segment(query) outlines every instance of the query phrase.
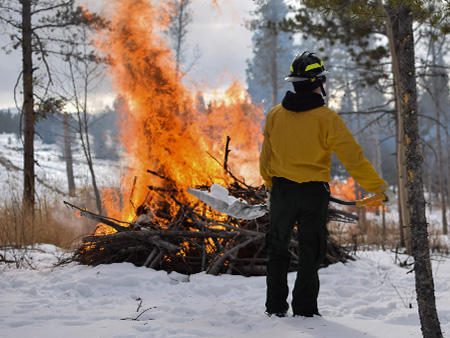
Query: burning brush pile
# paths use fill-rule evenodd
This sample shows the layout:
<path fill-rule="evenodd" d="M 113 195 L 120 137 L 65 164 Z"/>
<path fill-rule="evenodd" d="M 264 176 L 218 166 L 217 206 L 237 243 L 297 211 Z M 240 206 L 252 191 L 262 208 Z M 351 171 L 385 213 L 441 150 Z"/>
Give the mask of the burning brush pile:
<path fill-rule="evenodd" d="M 169 185 L 164 188 L 148 186 L 149 191 L 159 193 L 162 198 L 158 206 L 151 209 L 144 204 L 137 207 L 135 222 L 123 222 L 112 218 L 99 215 L 80 209 L 81 214 L 101 222 L 95 234 L 84 238 L 82 246 L 76 251 L 76 260 L 83 264 L 94 265 L 121 262 L 131 262 L 137 265 L 189 274 L 205 271 L 211 274 L 231 273 L 248 276 L 265 274 L 266 268 L 265 234 L 269 225 L 268 214 L 253 220 L 240 220 L 219 214 L 201 202 L 191 203 L 185 200 L 184 193 L 168 186 L 176 187 L 168 178 L 164 178 Z M 253 204 L 265 203 L 265 193 L 263 187 L 253 187 L 236 178 L 229 172 L 234 181 L 228 186 L 229 193 Z M 338 262 L 344 262 L 351 258 L 344 249 L 329 239 L 325 266 Z M 356 219 L 352 214 L 339 210 L 329 209 L 329 221 L 352 222 Z M 290 270 L 295 272 L 298 262 L 298 243 L 295 239 L 297 231 L 295 227 L 289 250 L 292 255 Z M 115 233 L 101 233 L 101 229 L 105 230 L 106 225 Z M 150 175 L 160 175 L 149 170 Z M 208 189 L 205 185 L 200 187 L 200 189 Z"/>
<path fill-rule="evenodd" d="M 94 233 L 86 237 L 76 254 L 76 259 L 82 263 L 93 265 L 118 262 L 129 262 L 158 269 L 173 270 L 183 273 L 206 271 L 213 274 L 224 273 L 236 273 L 246 275 L 261 275 L 265 273 L 265 260 L 264 238 L 269 223 L 267 215 L 252 221 L 239 221 L 214 211 L 186 192 L 189 187 L 205 189 L 216 183 L 228 188 L 230 194 L 253 204 L 263 203 L 265 198 L 258 169 L 258 161 L 264 115 L 260 107 L 253 104 L 244 87 L 237 80 L 226 91 L 208 93 L 215 98 L 206 104 L 203 99 L 202 90 L 188 90 L 182 82 L 173 57 L 162 32 L 168 30 L 164 14 L 172 9 L 156 7 L 154 2 L 143 0 L 128 1 L 110 0 L 106 16 L 111 23 L 109 31 L 98 33 L 96 41 L 99 50 L 107 55 L 110 62 L 110 74 L 114 88 L 121 98 L 120 140 L 125 151 L 124 159 L 129 168 L 124 176 L 119 192 L 114 189 L 104 190 L 102 194 L 107 216 L 96 215 L 80 208 L 82 215 L 96 219 L 99 223 Z M 327 264 L 349 258 L 340 248 L 330 242 Z M 350 220 L 353 216 L 330 209 L 330 220 Z M 291 269 L 296 269 L 297 242 L 292 240 L 291 249 L 292 254 Z M 163 1 L 157 6 L 167 6 Z M 232 147 L 228 146 L 231 137 Z"/>

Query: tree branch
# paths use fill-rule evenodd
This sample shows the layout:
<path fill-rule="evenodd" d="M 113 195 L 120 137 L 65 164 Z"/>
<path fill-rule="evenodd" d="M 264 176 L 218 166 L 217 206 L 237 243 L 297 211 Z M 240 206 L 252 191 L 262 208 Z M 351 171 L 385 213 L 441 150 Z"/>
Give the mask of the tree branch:
<path fill-rule="evenodd" d="M 54 9 L 64 7 L 69 6 L 74 2 L 72 1 L 68 1 L 68 2 L 48 7 L 35 10 L 31 12 L 31 16 L 32 15 L 43 12 L 54 10 Z"/>
<path fill-rule="evenodd" d="M 0 21 L 2 21 L 10 25 L 19 30 L 23 29 L 22 28 L 22 26 L 18 23 L 12 20 L 8 19 L 5 18 L 0 16 Z"/>
<path fill-rule="evenodd" d="M 393 114 L 393 115 L 397 112 L 394 110 L 379 109 L 381 110 L 363 111 L 356 111 L 340 112 L 337 114 L 342 115 L 351 115 L 356 114 L 367 115 L 376 114 L 380 114 L 382 113 L 383 115 L 388 114 Z"/>

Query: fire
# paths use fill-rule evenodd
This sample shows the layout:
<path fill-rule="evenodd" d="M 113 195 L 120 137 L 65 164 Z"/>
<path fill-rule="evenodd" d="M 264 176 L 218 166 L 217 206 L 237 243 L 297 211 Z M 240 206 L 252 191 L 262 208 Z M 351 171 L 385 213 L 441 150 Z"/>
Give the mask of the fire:
<path fill-rule="evenodd" d="M 352 201 L 356 199 L 355 186 L 355 182 L 353 178 L 351 177 L 350 176 L 347 180 L 343 181 L 333 180 L 330 184 L 331 193 L 336 197 L 342 199 L 350 201 Z"/>
<path fill-rule="evenodd" d="M 254 183 L 260 183 L 257 166 L 262 134 L 263 111 L 258 107 L 253 105 L 244 87 L 237 80 L 221 95 L 215 98 L 205 107 L 198 104 L 189 89 L 185 87 L 177 76 L 174 58 L 161 33 L 166 28 L 161 9 L 148 0 L 127 1 L 123 0 L 108 1 L 110 11 L 111 29 L 100 37 L 99 46 L 111 59 L 110 73 L 115 91 L 121 95 L 121 141 L 126 153 L 126 160 L 130 168 L 123 178 L 121 188 L 122 200 L 112 191 L 104 191 L 104 203 L 109 216 L 132 222 L 136 217 L 136 208 L 144 203 L 150 209 L 161 202 L 161 193 L 148 187 L 156 187 L 170 190 L 183 191 L 196 185 L 217 183 L 226 185 L 228 179 L 218 161 L 224 158 L 226 136 L 231 136 L 230 164 L 234 174 Z M 158 173 L 160 177 L 147 173 L 148 169 Z"/>

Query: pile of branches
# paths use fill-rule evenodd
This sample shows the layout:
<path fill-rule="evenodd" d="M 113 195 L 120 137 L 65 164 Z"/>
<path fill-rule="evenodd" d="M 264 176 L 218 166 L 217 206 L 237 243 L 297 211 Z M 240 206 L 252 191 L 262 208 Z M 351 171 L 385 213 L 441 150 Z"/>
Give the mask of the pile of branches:
<path fill-rule="evenodd" d="M 82 264 L 95 265 L 122 262 L 130 262 L 136 265 L 188 274 L 204 271 L 215 275 L 225 273 L 238 274 L 246 276 L 265 275 L 267 258 L 265 247 L 265 235 L 269 226 L 268 214 L 255 220 L 238 220 L 215 212 L 201 202 L 194 204 L 185 201 L 183 192 L 178 191 L 169 183 L 163 188 L 149 187 L 150 190 L 157 191 L 164 199 L 155 210 L 151 210 L 145 205 L 139 206 L 136 210 L 138 216 L 134 222 L 124 222 L 84 210 L 66 202 L 70 206 L 79 210 L 81 214 L 115 229 L 117 233 L 105 235 L 90 235 L 82 239 L 82 244 L 76 251 L 74 259 Z M 265 203 L 265 193 L 262 187 L 252 187 L 233 176 L 225 166 L 226 170 L 234 180 L 227 188 L 231 195 L 245 200 L 251 204 Z M 344 262 L 352 258 L 345 249 L 329 238 L 326 258 L 323 264 L 325 266 L 338 262 Z M 353 222 L 357 219 L 356 215 L 335 209 L 329 208 L 329 221 Z M 299 248 L 295 228 L 289 248 L 291 255 L 290 272 L 297 269 Z M 148 172 L 162 178 L 160 174 L 150 171 Z M 176 212 L 170 211 L 176 204 Z M 167 201 L 172 201 L 172 208 Z M 204 186 L 199 188 L 208 189 Z"/>

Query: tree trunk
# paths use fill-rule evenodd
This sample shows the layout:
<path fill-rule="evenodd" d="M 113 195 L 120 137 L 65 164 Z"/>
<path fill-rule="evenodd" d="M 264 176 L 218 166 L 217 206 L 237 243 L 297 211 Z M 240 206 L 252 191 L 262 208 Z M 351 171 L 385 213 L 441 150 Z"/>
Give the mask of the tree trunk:
<path fill-rule="evenodd" d="M 367 232 L 367 226 L 366 209 L 364 206 L 357 208 L 358 220 L 358 224 L 360 232 L 363 237 Z M 357 201 L 365 197 L 363 190 L 355 180 L 355 194 Z M 360 112 L 361 104 L 361 98 L 358 91 L 355 91 L 355 102 L 356 110 Z M 357 130 L 361 130 L 361 115 L 357 114 L 356 122 L 357 124 Z M 360 135 L 357 141 L 364 147 L 366 142 L 364 136 Z"/>
<path fill-rule="evenodd" d="M 278 34 L 276 31 L 272 33 L 273 44 L 271 54 L 272 52 L 272 63 L 271 76 L 272 98 L 272 107 L 276 106 L 278 103 L 278 67 L 277 63 L 278 49 Z"/>
<path fill-rule="evenodd" d="M 446 156 L 447 176 L 447 202 L 449 202 L 450 198 L 450 139 L 448 129 L 445 129 L 445 135 L 446 143 L 445 141 L 447 152 Z M 448 121 L 446 118 L 446 124 L 448 127 Z"/>
<path fill-rule="evenodd" d="M 87 61 L 84 61 L 84 74 L 83 78 L 84 82 L 83 89 L 83 121 L 85 140 L 83 144 L 85 148 L 86 156 L 91 176 L 92 183 L 96 200 L 97 209 L 99 214 L 102 214 L 102 207 L 101 196 L 97 185 L 92 156 L 88 126 L 88 116 L 87 107 L 88 97 L 89 79 L 89 75 Z"/>
<path fill-rule="evenodd" d="M 409 253 L 411 252 L 409 218 L 406 202 L 407 200 L 406 181 L 405 158 L 403 137 L 404 131 L 402 118 L 401 118 L 398 104 L 397 103 L 396 130 L 396 154 L 397 174 L 398 196 L 399 231 L 400 235 L 400 246 L 405 247 Z M 396 87 L 395 92 L 396 97 L 398 96 Z"/>
<path fill-rule="evenodd" d="M 445 130 L 445 134 L 446 156 L 446 164 L 447 170 L 446 174 L 447 184 L 447 204 L 450 205 L 449 203 L 450 199 L 450 140 L 448 128 L 449 122 L 449 118 L 448 113 L 446 114 L 444 111 L 445 125 L 448 127 L 443 130 Z M 448 82 L 444 80 L 444 92 L 446 89 L 448 94 Z M 444 103 L 449 110 L 448 106 L 444 100 Z"/>
<path fill-rule="evenodd" d="M 433 174 L 429 173 L 428 178 L 428 188 L 427 186 L 428 192 L 428 206 L 430 215 L 432 213 L 433 205 L 433 200 L 432 195 L 433 197 L 432 190 L 432 175 Z"/>
<path fill-rule="evenodd" d="M 99 214 L 103 213 L 102 212 L 102 207 L 101 196 L 97 185 L 95 173 L 92 160 L 91 155 L 88 156 L 90 156 L 90 160 L 88 160 L 88 166 L 91 174 L 91 178 L 94 192 L 95 196 L 97 209 Z M 88 144 L 89 144 L 89 140 L 87 135 L 86 135 Z M 89 151 L 88 149 L 89 154 L 91 154 L 90 148 L 89 146 Z"/>
<path fill-rule="evenodd" d="M 177 23 L 176 21 L 177 27 L 176 46 L 175 50 L 176 54 L 176 77 L 179 78 L 179 74 L 180 68 L 182 48 L 183 36 L 183 31 L 184 27 L 183 26 L 183 22 L 184 10 L 186 5 L 184 1 L 181 1 L 177 6 Z"/>
<path fill-rule="evenodd" d="M 32 51 L 32 37 L 31 14 L 31 0 L 22 0 L 22 41 L 23 93 L 24 139 L 24 179 L 23 202 L 23 215 L 24 221 L 33 223 L 34 217 L 35 190 L 34 155 L 34 121 L 35 119 L 33 105 L 34 107 L 33 96 L 33 74 Z"/>
<path fill-rule="evenodd" d="M 437 141 L 438 161 L 439 178 L 440 200 L 442 216 L 442 222 L 443 234 L 448 235 L 448 225 L 446 215 L 447 210 L 446 205 L 446 190 L 445 183 L 443 161 L 444 163 L 442 147 L 441 126 L 441 94 L 442 88 L 441 84 L 446 81 L 442 81 L 439 76 L 433 76 L 431 83 L 430 94 L 432 100 L 434 104 L 436 111 L 436 137 Z M 435 49 L 435 44 L 431 41 L 431 52 L 433 56 L 432 61 L 434 66 L 437 62 L 437 53 Z M 447 94 L 443 94 L 448 96 L 448 91 Z"/>
<path fill-rule="evenodd" d="M 443 234 L 448 235 L 448 226 L 446 216 L 446 198 L 445 185 L 444 174 L 443 161 L 442 146 L 441 131 L 440 120 L 440 116 L 439 105 L 436 110 L 436 129 L 437 133 L 436 135 L 437 141 L 438 159 L 439 177 L 440 199 L 441 208 L 442 216 L 442 220 Z"/>
<path fill-rule="evenodd" d="M 425 203 L 422 178 L 422 166 L 423 158 L 421 154 L 418 123 L 418 117 L 416 111 L 416 85 L 414 57 L 414 44 L 412 10 L 403 0 L 393 3 L 389 2 L 385 7 L 387 14 L 387 29 L 390 45 L 394 77 L 397 89 L 396 91 L 398 108 L 399 120 L 403 122 L 405 147 L 405 153 L 407 176 L 406 184 L 409 219 L 411 231 L 412 252 L 414 259 L 414 265 L 417 301 L 422 333 L 424 337 L 443 337 L 436 309 L 434 291 L 434 285 L 430 258 L 427 227 L 425 212 Z"/>
<path fill-rule="evenodd" d="M 380 136 L 379 138 L 380 132 L 379 126 L 376 126 L 375 132 L 373 133 L 374 137 L 373 142 L 375 145 L 375 159 L 374 163 L 376 170 L 379 174 L 381 176 L 383 176 L 382 166 L 381 149 Z M 380 211 L 381 212 L 382 220 L 381 228 L 382 232 L 382 249 L 385 250 L 386 234 L 386 224 L 385 211 L 385 207 L 382 205 L 380 209 L 377 208 L 378 216 Z"/>
<path fill-rule="evenodd" d="M 75 184 L 73 172 L 73 163 L 71 143 L 71 136 L 69 122 L 69 114 L 64 112 L 63 117 L 64 141 L 64 156 L 66 164 L 66 169 L 68 184 L 69 196 L 75 196 Z"/>

